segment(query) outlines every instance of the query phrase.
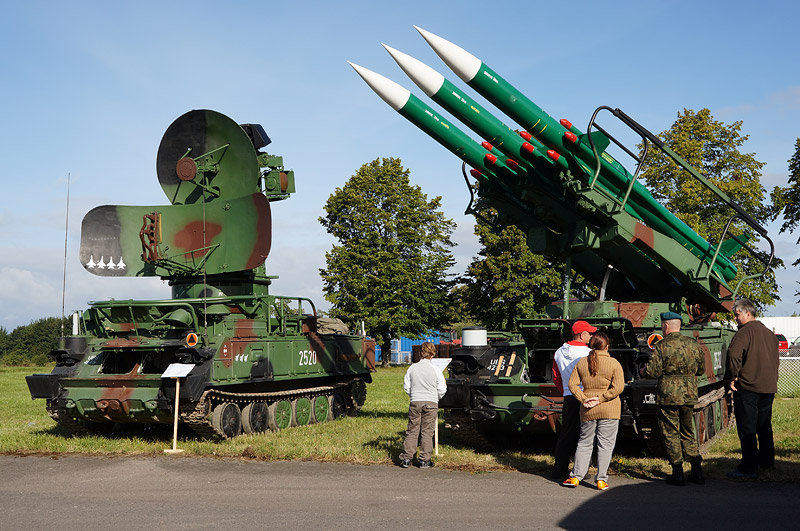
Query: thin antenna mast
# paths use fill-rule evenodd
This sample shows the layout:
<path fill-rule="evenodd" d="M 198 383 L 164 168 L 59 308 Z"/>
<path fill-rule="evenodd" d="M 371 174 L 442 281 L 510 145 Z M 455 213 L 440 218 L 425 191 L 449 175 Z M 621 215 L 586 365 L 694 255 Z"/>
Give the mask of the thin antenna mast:
<path fill-rule="evenodd" d="M 61 331 L 61 340 L 63 341 L 65 336 L 64 332 L 65 310 L 66 275 L 67 264 L 68 234 L 69 213 L 70 193 L 70 181 L 71 173 L 68 171 L 67 188 L 66 210 L 65 221 L 65 232 L 64 255 L 63 268 L 62 291 L 62 308 Z"/>

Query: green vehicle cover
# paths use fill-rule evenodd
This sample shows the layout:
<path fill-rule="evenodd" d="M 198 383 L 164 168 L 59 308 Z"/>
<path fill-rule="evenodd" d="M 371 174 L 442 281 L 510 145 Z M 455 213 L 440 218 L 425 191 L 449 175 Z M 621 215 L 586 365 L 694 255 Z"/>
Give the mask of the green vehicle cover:
<path fill-rule="evenodd" d="M 267 276 L 264 263 L 271 246 L 270 202 L 288 198 L 295 191 L 293 171 L 284 169 L 281 157 L 260 152 L 270 141 L 260 124 L 240 125 L 224 115 L 210 110 L 194 110 L 178 118 L 166 131 L 157 154 L 158 179 L 171 204 L 164 206 L 100 206 L 90 211 L 83 220 L 80 259 L 87 271 L 100 276 L 158 276 L 170 283 L 173 298 L 166 300 L 110 300 L 90 303 L 89 309 L 73 314 L 73 332 L 51 353 L 57 364 L 51 373 L 27 376 L 32 399 L 45 398 L 49 415 L 71 431 L 84 432 L 124 423 L 173 423 L 176 380 L 161 376 L 171 364 L 192 365 L 180 387 L 179 416 L 182 423 L 203 436 L 232 436 L 324 421 L 357 412 L 365 402 L 373 343 L 349 332 L 341 321 L 319 318 L 312 301 L 304 298 L 273 295 L 268 290 L 275 277 Z"/>

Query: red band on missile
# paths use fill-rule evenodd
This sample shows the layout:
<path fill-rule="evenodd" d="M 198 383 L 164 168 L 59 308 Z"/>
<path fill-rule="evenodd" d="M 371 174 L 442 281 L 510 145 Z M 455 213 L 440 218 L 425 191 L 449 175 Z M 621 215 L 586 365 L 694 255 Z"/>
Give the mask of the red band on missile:
<path fill-rule="evenodd" d="M 576 135 L 570 131 L 566 131 L 564 135 L 567 140 L 572 144 L 576 144 L 578 140 Z"/>
<path fill-rule="evenodd" d="M 487 141 L 484 141 L 480 144 L 488 151 L 492 151 L 493 149 L 493 145 Z"/>
<path fill-rule="evenodd" d="M 532 137 L 532 136 L 529 132 L 525 131 L 520 131 L 519 134 L 521 137 L 527 141 L 530 141 Z"/>
<path fill-rule="evenodd" d="M 476 169 L 472 169 L 471 168 L 470 173 L 475 179 L 480 179 L 483 175 L 481 172 Z"/>
<path fill-rule="evenodd" d="M 494 155 L 490 153 L 486 153 L 485 155 L 485 159 L 491 164 L 495 164 L 497 160 L 497 157 Z"/>
<path fill-rule="evenodd" d="M 508 158 L 510 159 L 506 159 L 505 163 L 509 168 L 516 171 L 519 165 L 515 160 Z"/>
<path fill-rule="evenodd" d="M 572 124 L 569 120 L 565 119 L 561 119 L 560 122 L 561 125 L 567 129 L 571 129 L 572 128 Z"/>
<path fill-rule="evenodd" d="M 533 145 L 528 142 L 524 142 L 521 147 L 521 148 L 529 153 L 533 153 L 534 149 L 535 149 Z"/>
<path fill-rule="evenodd" d="M 556 161 L 560 158 L 560 154 L 554 150 L 549 150 L 548 149 L 547 154 L 552 160 Z"/>

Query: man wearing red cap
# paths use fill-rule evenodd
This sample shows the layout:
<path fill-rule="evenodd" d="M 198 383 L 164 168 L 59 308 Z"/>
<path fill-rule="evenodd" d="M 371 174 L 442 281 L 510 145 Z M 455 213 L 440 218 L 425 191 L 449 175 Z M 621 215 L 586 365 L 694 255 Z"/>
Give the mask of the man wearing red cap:
<path fill-rule="evenodd" d="M 580 431 L 580 402 L 573 397 L 569 389 L 565 384 L 569 379 L 577 362 L 591 352 L 588 346 L 591 335 L 598 330 L 585 321 L 579 320 L 572 325 L 573 339 L 565 343 L 555 352 L 553 364 L 553 382 L 562 393 L 563 397 L 563 403 L 561 417 L 561 426 L 554 453 L 555 461 L 551 477 L 560 479 L 566 476 L 570 469 L 570 460 L 575 453 Z"/>

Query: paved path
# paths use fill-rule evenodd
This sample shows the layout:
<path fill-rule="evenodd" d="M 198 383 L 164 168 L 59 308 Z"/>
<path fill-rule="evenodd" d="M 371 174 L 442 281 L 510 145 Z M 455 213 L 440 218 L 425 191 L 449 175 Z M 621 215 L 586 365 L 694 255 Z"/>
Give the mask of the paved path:
<path fill-rule="evenodd" d="M 612 488 L 602 493 L 584 485 L 571 491 L 541 476 L 512 472 L 473 474 L 436 469 L 426 470 L 310 462 L 265 462 L 230 459 L 223 460 L 176 457 L 22 457 L 0 456 L 0 530 L 35 529 L 107 529 L 253 529 L 274 528 L 305 529 L 503 529 L 565 528 L 569 529 L 628 528 L 652 529 L 673 528 L 714 530 L 728 524 L 740 528 L 797 528 L 800 515 L 800 485 L 751 482 L 710 481 L 706 486 L 671 487 L 661 482 L 612 477 Z"/>

